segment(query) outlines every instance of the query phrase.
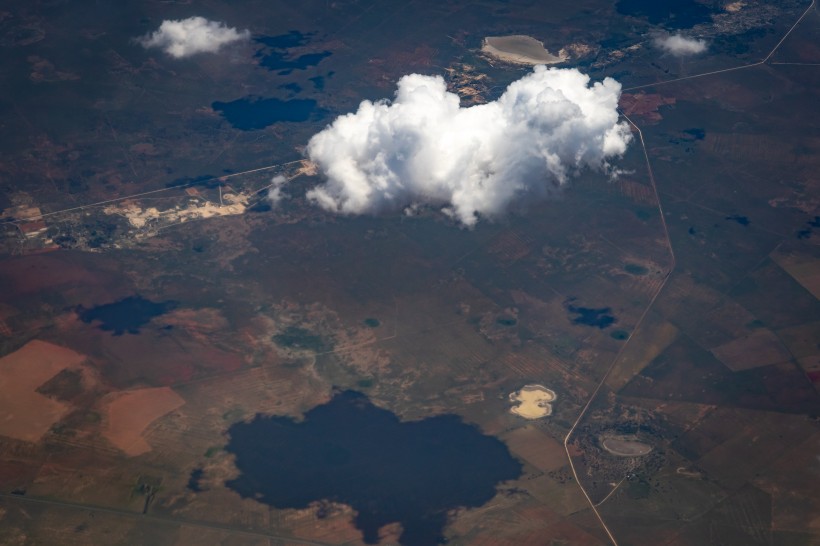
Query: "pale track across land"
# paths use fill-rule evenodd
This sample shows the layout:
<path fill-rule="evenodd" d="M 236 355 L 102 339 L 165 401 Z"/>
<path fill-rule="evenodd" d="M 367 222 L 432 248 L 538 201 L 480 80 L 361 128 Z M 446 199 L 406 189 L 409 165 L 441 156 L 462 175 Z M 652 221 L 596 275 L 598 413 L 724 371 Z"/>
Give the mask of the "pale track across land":
<path fill-rule="evenodd" d="M 302 160 L 293 161 L 265 166 L 235 173 L 212 177 L 194 181 L 187 183 L 118 197 L 59 210 L 44 213 L 21 219 L 7 220 L 0 223 L 0 225 L 17 224 L 41 219 L 53 216 L 119 202 L 154 194 L 187 188 L 199 184 L 215 180 L 225 180 L 235 177 L 273 169 L 293 164 L 300 163 Z M 262 190 L 257 190 L 255 193 Z"/>
<path fill-rule="evenodd" d="M 590 508 L 606 534 L 613 546 L 618 546 L 617 540 L 599 512 L 598 507 L 614 493 L 614 489 L 598 504 L 593 502 L 580 480 L 569 447 L 573 435 L 599 393 L 623 353 L 664 289 L 676 266 L 675 255 L 664 214 L 660 193 L 656 184 L 642 130 L 625 114 L 620 113 L 637 132 L 644 155 L 649 179 L 656 197 L 659 212 L 671 259 L 669 268 L 663 281 L 640 316 L 630 334 L 605 371 L 600 381 L 592 392 L 564 439 L 564 449 L 575 481 L 585 498 Z M 664 85 L 712 75 L 720 74 L 764 65 L 776 52 L 786 39 L 805 17 L 816 6 L 816 0 L 812 0 L 810 4 L 765 58 L 760 61 L 746 65 L 714 71 L 622 89 L 627 91 Z M 788 64 L 786 63 L 768 63 L 772 64 Z"/>

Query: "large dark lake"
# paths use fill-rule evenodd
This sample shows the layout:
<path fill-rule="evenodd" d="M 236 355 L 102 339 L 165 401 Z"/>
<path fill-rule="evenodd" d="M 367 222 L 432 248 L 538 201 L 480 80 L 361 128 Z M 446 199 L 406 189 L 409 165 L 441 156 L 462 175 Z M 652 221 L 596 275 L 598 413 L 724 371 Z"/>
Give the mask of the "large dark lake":
<path fill-rule="evenodd" d="M 308 120 L 316 109 L 316 101 L 311 99 L 304 99 L 282 100 L 275 98 L 244 98 L 228 102 L 212 102 L 212 108 L 220 113 L 232 126 L 241 130 L 253 130 L 262 129 L 277 122 L 285 121 L 300 122 Z"/>
<path fill-rule="evenodd" d="M 479 507 L 495 497 L 497 484 L 521 476 L 521 464 L 510 454 L 506 445 L 453 415 L 443 415 L 417 421 L 402 422 L 396 415 L 372 404 L 365 395 L 352 391 L 336 393 L 330 401 L 307 412 L 301 422 L 285 417 L 257 415 L 252 421 L 238 423 L 229 428 L 230 441 L 225 449 L 235 455 L 240 476 L 225 484 L 245 498 L 253 498 L 276 508 L 305 508 L 315 502 L 328 501 L 347 504 L 358 512 L 354 522 L 368 544 L 377 543 L 379 528 L 396 521 L 404 528 L 399 542 L 406 546 L 428 546 L 442 542 L 448 511 L 461 507 Z"/>
<path fill-rule="evenodd" d="M 113 332 L 117 336 L 125 333 L 138 334 L 140 327 L 149 322 L 155 317 L 164 314 L 178 306 L 175 301 L 153 302 L 138 295 L 128 297 L 118 301 L 93 307 L 87 309 L 81 306 L 76 309 L 80 319 L 87 324 L 98 320 L 100 329 Z"/>
<path fill-rule="evenodd" d="M 706 5 L 695 0 L 620 0 L 616 5 L 617 11 L 622 14 L 637 17 L 646 17 L 651 24 L 661 24 L 671 29 L 683 29 L 690 28 L 698 24 L 710 21 L 712 10 Z"/>

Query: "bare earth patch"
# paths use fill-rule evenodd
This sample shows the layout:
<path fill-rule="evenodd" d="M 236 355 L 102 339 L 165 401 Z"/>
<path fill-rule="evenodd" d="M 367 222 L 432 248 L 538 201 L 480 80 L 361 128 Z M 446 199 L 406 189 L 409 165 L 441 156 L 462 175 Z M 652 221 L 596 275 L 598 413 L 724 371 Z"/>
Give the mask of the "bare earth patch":
<path fill-rule="evenodd" d="M 662 118 L 658 108 L 668 105 L 674 105 L 677 100 L 673 97 L 666 97 L 659 94 L 646 93 L 642 91 L 633 94 L 627 93 L 623 93 L 620 98 L 619 105 L 627 116 L 638 116 L 646 122 L 655 123 L 659 122 Z"/>
<path fill-rule="evenodd" d="M 501 438 L 507 444 L 512 452 L 543 472 L 549 472 L 559 469 L 567 464 L 566 454 L 562 444 L 547 434 L 536 424 L 529 424 L 516 428 Z"/>
<path fill-rule="evenodd" d="M 783 362 L 790 359 L 790 353 L 775 333 L 770 330 L 765 329 L 737 339 L 711 349 L 712 353 L 732 371 L 741 371 Z"/>
<path fill-rule="evenodd" d="M 556 394 L 551 390 L 540 385 L 526 385 L 521 389 L 510 394 L 509 397 L 512 402 L 519 402 L 509 410 L 514 414 L 529 419 L 536 419 L 551 415 L 552 411 L 551 403 L 556 399 Z"/>
<path fill-rule="evenodd" d="M 731 13 L 736 13 L 740 11 L 745 6 L 745 2 L 741 1 L 736 1 L 727 4 L 723 7 L 725 11 Z"/>
<path fill-rule="evenodd" d="M 773 260 L 816 298 L 820 299 L 820 260 L 808 253 L 802 253 L 798 251 L 786 251 L 781 250 L 774 252 L 771 256 Z"/>
<path fill-rule="evenodd" d="M 529 36 L 523 35 L 487 37 L 483 40 L 482 52 L 496 59 L 509 63 L 530 65 L 549 64 L 561 63 L 567 59 L 566 55 L 560 56 L 553 55 L 545 49 L 543 43 Z"/>
<path fill-rule="evenodd" d="M 109 395 L 104 403 L 105 420 L 106 424 L 104 435 L 111 443 L 130 456 L 136 456 L 151 450 L 150 446 L 142 435 L 150 424 L 170 412 L 180 407 L 185 403 L 184 399 L 168 387 L 158 387 L 119 392 Z"/>
<path fill-rule="evenodd" d="M 66 348 L 42 341 L 34 340 L 14 352 L 0 359 L 0 435 L 31 442 L 37 442 L 69 409 L 68 405 L 36 392 L 38 387 L 66 368 L 79 365 L 85 360 L 85 356 Z"/>
<path fill-rule="evenodd" d="M 198 219 L 205 219 L 222 216 L 230 216 L 243 214 L 247 207 L 249 196 L 241 193 L 223 193 L 222 202 L 217 204 L 203 199 L 194 198 L 190 199 L 184 208 L 180 207 L 164 210 L 152 207 L 141 208 L 135 201 L 127 200 L 117 204 L 107 206 L 102 211 L 107 215 L 119 215 L 125 217 L 131 226 L 138 230 L 156 228 Z"/>

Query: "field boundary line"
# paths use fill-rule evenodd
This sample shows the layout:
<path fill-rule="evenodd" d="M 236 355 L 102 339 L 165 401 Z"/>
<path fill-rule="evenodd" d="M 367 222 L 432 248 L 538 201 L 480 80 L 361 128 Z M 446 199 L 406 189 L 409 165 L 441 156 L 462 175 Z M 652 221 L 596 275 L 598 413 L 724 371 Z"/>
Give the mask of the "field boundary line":
<path fill-rule="evenodd" d="M 776 52 L 792 32 L 812 9 L 815 6 L 816 0 L 812 0 L 810 4 L 770 52 L 761 60 L 748 64 L 686 76 L 657 82 L 653 83 L 634 86 L 622 89 L 624 92 L 684 81 L 712 75 L 720 74 L 744 69 L 751 68 L 765 64 Z M 786 63 L 769 63 L 772 64 L 788 64 Z"/>
<path fill-rule="evenodd" d="M 670 255 L 670 261 L 669 268 L 662 283 L 640 316 L 625 342 L 612 360 L 597 386 L 593 391 L 564 439 L 564 447 L 574 479 L 594 514 L 613 545 L 618 546 L 618 542 L 609 528 L 581 482 L 569 450 L 569 444 L 578 426 L 583 419 L 617 363 L 640 327 L 666 285 L 676 266 L 676 260 L 664 214 L 663 208 L 642 131 L 627 115 L 621 112 L 623 116 L 632 127 L 637 131 L 645 159 L 648 175 L 656 197 L 657 206 Z"/>

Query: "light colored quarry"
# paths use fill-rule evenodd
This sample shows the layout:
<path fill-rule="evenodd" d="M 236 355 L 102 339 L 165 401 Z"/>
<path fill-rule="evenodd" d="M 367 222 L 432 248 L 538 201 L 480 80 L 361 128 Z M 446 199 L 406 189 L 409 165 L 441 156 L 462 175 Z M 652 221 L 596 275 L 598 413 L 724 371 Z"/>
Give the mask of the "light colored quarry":
<path fill-rule="evenodd" d="M 543 43 L 529 36 L 523 35 L 513 35 L 511 36 L 500 36 L 486 37 L 483 42 L 482 52 L 496 59 L 509 63 L 529 65 L 554 64 L 567 60 L 566 52 L 559 56 L 552 55 L 544 47 Z"/>
<path fill-rule="evenodd" d="M 249 196 L 239 193 L 223 193 L 221 204 L 194 198 L 184 207 L 178 206 L 164 211 L 154 207 L 141 208 L 135 201 L 124 201 L 116 205 L 111 205 L 104 208 L 103 212 L 108 215 L 117 215 L 124 216 L 133 228 L 140 229 L 170 225 L 198 219 L 204 219 L 221 216 L 229 216 L 243 214 L 247 208 Z"/>
<path fill-rule="evenodd" d="M 552 411 L 552 407 L 551 403 L 557 398 L 555 392 L 541 385 L 526 385 L 519 390 L 514 392 L 509 395 L 509 399 L 515 404 L 510 410 L 513 414 L 529 419 L 536 419 L 551 415 Z"/>

